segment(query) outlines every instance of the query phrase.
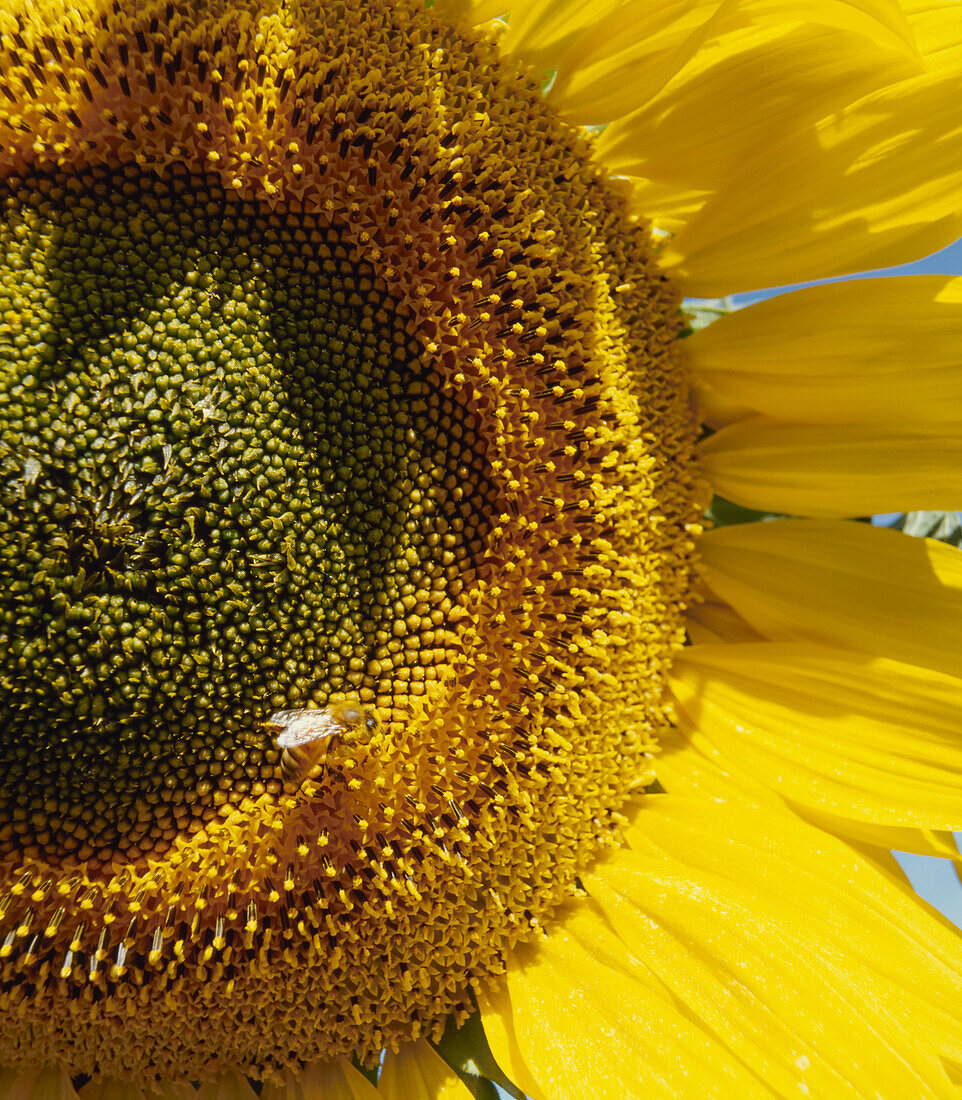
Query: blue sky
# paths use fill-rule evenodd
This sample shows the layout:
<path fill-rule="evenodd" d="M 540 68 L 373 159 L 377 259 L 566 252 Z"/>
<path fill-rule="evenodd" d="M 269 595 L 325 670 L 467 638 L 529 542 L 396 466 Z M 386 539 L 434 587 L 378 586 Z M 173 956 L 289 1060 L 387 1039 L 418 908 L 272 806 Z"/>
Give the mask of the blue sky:
<path fill-rule="evenodd" d="M 949 861 L 931 857 L 896 852 L 895 855 L 918 894 L 937 908 L 956 924 L 962 927 L 962 885 L 953 865 Z M 957 844 L 960 839 L 960 834 L 956 834 Z"/>
<path fill-rule="evenodd" d="M 832 279 L 820 280 L 815 282 L 834 282 L 869 276 L 883 276 L 927 273 L 931 274 L 962 275 L 962 238 L 946 248 L 927 257 L 901 267 L 886 268 L 844 276 Z M 759 300 L 815 283 L 805 283 L 748 292 L 736 295 L 732 298 L 736 305 L 746 305 Z"/>
<path fill-rule="evenodd" d="M 962 928 L 962 884 L 952 864 L 946 860 L 895 852 L 896 857 L 918 893 Z M 855 278 L 915 274 L 931 274 L 962 275 L 962 238 L 946 248 L 920 260 L 903 266 L 873 270 L 818 282 L 835 282 Z M 814 284 L 805 283 L 737 294 L 731 299 L 736 306 L 747 305 L 771 296 Z M 962 846 L 962 834 L 956 834 L 956 841 Z M 884 523 L 889 517 L 880 516 L 877 522 Z"/>

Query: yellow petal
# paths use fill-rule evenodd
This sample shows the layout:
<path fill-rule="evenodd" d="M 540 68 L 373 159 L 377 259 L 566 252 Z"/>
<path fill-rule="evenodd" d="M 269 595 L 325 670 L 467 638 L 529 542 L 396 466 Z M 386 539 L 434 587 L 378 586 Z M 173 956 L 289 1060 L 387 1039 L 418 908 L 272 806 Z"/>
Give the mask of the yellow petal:
<path fill-rule="evenodd" d="M 588 5 L 582 0 L 530 0 L 522 6 L 512 8 L 507 30 L 499 44 L 503 52 L 521 56 L 537 68 L 545 70 L 555 68 L 573 44 L 596 22 L 604 20 L 621 5 L 622 0 L 596 0 Z"/>
<path fill-rule="evenodd" d="M 379 1093 L 375 1087 L 344 1058 L 330 1063 L 316 1063 L 305 1066 L 299 1074 L 288 1073 L 283 1085 L 265 1084 L 261 1094 L 261 1100 L 377 1100 Z"/>
<path fill-rule="evenodd" d="M 687 732 L 679 728 L 670 728 L 660 735 L 659 753 L 654 763 L 658 781 L 668 793 L 709 799 L 736 800 L 745 805 L 763 806 L 767 804 L 773 805 L 779 813 L 784 810 L 784 802 L 776 793 L 744 771 L 736 768 L 709 742 L 702 737 L 696 745 Z M 633 848 L 634 831 L 628 830 L 625 834 L 626 843 Z"/>
<path fill-rule="evenodd" d="M 471 1093 L 454 1071 L 440 1057 L 427 1042 L 420 1040 L 414 1043 L 404 1044 L 398 1053 L 387 1052 L 376 1095 L 387 1100 L 471 1100 Z"/>
<path fill-rule="evenodd" d="M 857 842 L 851 842 L 851 847 L 879 874 L 883 876 L 892 889 L 905 895 L 912 904 L 922 909 L 928 917 L 930 926 L 934 923 L 940 925 L 950 942 L 955 942 L 960 934 L 958 926 L 916 893 L 902 868 L 891 851 Z"/>
<path fill-rule="evenodd" d="M 197 1089 L 191 1083 L 175 1083 L 169 1080 L 160 1083 L 150 1090 L 149 1100 L 197 1100 Z"/>
<path fill-rule="evenodd" d="M 532 1100 L 548 1100 L 532 1073 L 520 1050 L 512 1013 L 512 1008 L 506 982 L 502 982 L 497 987 L 480 989 L 476 995 L 485 1037 L 495 1060 L 507 1077 Z"/>
<path fill-rule="evenodd" d="M 962 507 L 962 437 L 954 426 L 942 433 L 902 431 L 868 425 L 829 426 L 786 423 L 766 417 L 754 417 L 722 428 L 697 447 L 701 465 L 716 493 L 740 505 L 757 510 L 817 517 L 859 516 L 889 511 L 948 510 Z"/>
<path fill-rule="evenodd" d="M 962 744 L 958 732 L 962 700 L 962 680 L 896 661 L 818 645 L 763 643 L 732 645 L 695 645 L 680 652 L 672 669 L 671 689 L 695 742 L 704 737 L 734 767 L 767 784 L 790 804 L 861 839 L 885 842 L 884 834 L 871 826 L 892 827 L 891 839 L 923 854 L 957 854 L 950 837 L 915 831 L 962 829 Z"/>
<path fill-rule="evenodd" d="M 784 24 L 786 15 L 784 4 L 774 0 L 755 0 L 751 2 L 671 0 L 654 6 L 647 0 L 604 0 L 589 5 L 573 0 L 538 0 L 511 11 L 507 30 L 500 43 L 502 50 L 520 56 L 540 70 L 558 70 L 548 97 L 556 111 L 573 123 L 604 123 L 640 107 L 661 90 L 690 60 L 700 58 L 704 44 L 714 42 L 748 26 L 753 32 L 767 23 Z M 918 70 L 920 60 L 907 20 L 895 0 L 859 0 L 853 3 L 812 3 L 806 6 L 804 20 L 849 32 L 849 68 L 862 45 L 881 43 L 884 50 L 912 60 L 914 65 L 898 72 L 899 77 Z M 883 75 L 877 72 L 870 86 L 879 87 Z"/>
<path fill-rule="evenodd" d="M 716 297 L 736 291 L 779 285 L 902 263 L 947 245 L 962 233 L 962 212 L 958 199 L 962 186 L 962 114 L 957 109 L 958 73 L 950 69 L 926 74 L 888 86 L 822 118 L 815 125 L 784 126 L 778 138 L 751 155 L 671 242 L 662 260 L 690 295 Z"/>
<path fill-rule="evenodd" d="M 619 7 L 604 19 L 591 21 L 590 31 L 569 45 L 548 97 L 558 114 L 575 124 L 599 124 L 636 110 L 659 92 L 700 50 L 708 39 L 724 27 L 732 5 L 712 3 L 689 4 L 681 0 L 655 5 L 642 0 Z M 582 5 L 582 11 L 593 12 L 591 6 Z"/>
<path fill-rule="evenodd" d="M 470 26 L 488 22 L 506 11 L 505 0 L 435 0 L 434 9 L 440 14 L 452 21 L 462 22 Z"/>
<path fill-rule="evenodd" d="M 201 1083 L 198 1092 L 197 1100 L 257 1100 L 256 1094 L 246 1079 L 238 1074 L 227 1074 L 210 1081 Z"/>
<path fill-rule="evenodd" d="M 836 1027 L 852 1010 L 842 998 L 826 1005 L 822 996 L 811 995 L 816 982 L 810 973 L 804 998 L 795 968 L 818 946 L 803 938 L 801 951 L 793 951 L 795 938 L 806 931 L 799 921 L 755 909 L 727 885 L 700 875 L 693 876 L 694 900 L 679 868 L 668 870 L 633 852 L 623 851 L 582 880 L 624 942 L 642 955 L 654 981 L 663 982 L 680 1000 L 685 1009 L 704 1024 L 772 1089 L 775 1096 L 821 1094 L 842 1097 L 872 1095 L 871 1089 L 858 1089 L 859 1082 L 847 1081 L 840 1069 L 852 1055 L 845 1041 L 825 1050 L 813 1040 L 823 1022 Z M 639 881 L 647 870 L 647 881 Z"/>
<path fill-rule="evenodd" d="M 943 919 L 934 920 L 911 891 L 894 887 L 888 878 L 850 846 L 774 803 L 753 806 L 738 798 L 728 801 L 660 795 L 640 799 L 641 806 L 628 830 L 635 851 L 650 850 L 653 845 L 685 866 L 715 873 L 757 894 L 769 894 L 794 910 L 816 914 L 823 923 L 825 934 L 835 936 L 847 953 L 911 997 L 947 1013 L 953 1024 L 940 1038 L 947 1052 L 958 1057 L 962 1040 L 962 1024 L 952 1007 L 955 997 L 947 994 L 962 981 L 962 936 Z"/>
<path fill-rule="evenodd" d="M 502 1032 L 509 1028 L 519 1053 L 544 1095 L 552 1100 L 624 1100 L 629 1097 L 667 1097 L 711 1095 L 748 1097 L 771 1095 L 732 1059 L 716 1039 L 683 1013 L 612 933 L 594 907 L 587 902 L 572 908 L 540 943 L 519 948 L 508 958 L 507 993 L 500 1000 Z M 483 1006 L 483 1025 L 494 1055 L 507 1072 L 510 1068 L 496 1026 L 488 1028 L 493 1006 Z"/>
<path fill-rule="evenodd" d="M 860 845 L 866 850 L 871 847 L 878 851 L 894 850 L 948 860 L 958 864 L 961 857 L 954 831 L 920 829 L 854 820 L 849 816 L 832 814 L 826 811 L 803 808 L 799 812 L 808 820 L 832 833 L 840 836 L 850 843 Z"/>
<path fill-rule="evenodd" d="M 41 1070 L 35 1069 L 22 1072 L 14 1071 L 0 1071 L 0 1100 L 78 1100 L 78 1096 L 66 1071 L 52 1066 L 47 1066 Z"/>
<path fill-rule="evenodd" d="M 775 17 L 770 24 L 737 28 L 706 43 L 668 85 L 639 110 L 612 123 L 597 139 L 597 152 L 611 170 L 640 177 L 635 198 L 638 210 L 661 226 L 673 215 L 680 195 L 702 195 L 701 202 L 693 203 L 686 220 L 715 192 L 724 188 L 751 155 L 775 142 L 787 127 L 800 128 L 884 85 L 918 74 L 921 63 L 888 40 L 883 46 L 847 29 L 810 23 L 795 25 Z M 595 71 L 590 66 L 570 82 L 572 90 L 581 90 Z M 621 79 L 622 96 L 634 89 L 634 83 Z M 567 113 L 578 121 L 595 121 L 572 109 Z M 559 97 L 558 81 L 550 93 L 553 102 Z"/>
<path fill-rule="evenodd" d="M 958 982 L 962 968 L 962 940 L 959 930 L 943 919 L 934 919 L 911 890 L 898 887 L 850 845 L 801 819 L 777 801 L 753 804 L 737 796 L 728 800 L 665 794 L 639 797 L 625 809 L 633 817 L 626 833 L 635 851 L 648 851 L 653 844 L 676 859 L 727 878 L 762 893 L 770 889 L 787 904 L 802 911 L 814 908 L 811 899 L 820 899 L 823 922 L 843 940 L 852 936 L 851 925 L 861 922 L 866 935 L 847 945 L 847 951 L 871 962 L 878 973 L 936 1002 L 945 984 Z M 900 949 L 894 956 L 882 950 L 881 939 L 896 935 Z M 897 954 L 908 952 L 913 964 L 906 970 Z M 962 1021 L 956 1020 L 956 1028 L 962 1031 Z"/>
<path fill-rule="evenodd" d="M 697 393 L 709 390 L 728 401 L 783 420 L 816 424 L 885 424 L 904 427 L 958 421 L 962 407 L 962 372 L 959 350 L 962 345 L 962 278 L 923 275 L 899 278 L 869 279 L 818 286 L 779 296 L 724 315 L 684 341 Z M 919 333 L 924 333 L 924 355 L 918 352 Z"/>
<path fill-rule="evenodd" d="M 901 0 L 844 0 L 840 3 L 830 2 L 806 3 L 792 10 L 779 2 L 771 3 L 766 0 L 748 0 L 740 5 L 742 11 L 749 14 L 754 21 L 763 21 L 767 18 L 787 22 L 809 22 L 857 33 L 865 39 L 914 55 L 919 54 L 914 32 Z"/>
<path fill-rule="evenodd" d="M 675 185 L 637 179 L 632 181 L 632 189 L 626 198 L 629 211 L 640 219 L 653 222 L 660 232 L 675 232 L 688 222 L 711 196 L 710 190 L 686 189 Z M 601 136 L 607 135 L 607 128 Z"/>
<path fill-rule="evenodd" d="M 883 877 L 843 845 L 789 814 L 740 804 L 660 795 L 645 799 L 632 828 L 633 850 L 618 852 L 582 879 L 620 936 L 691 1016 L 698 1019 L 780 1095 L 798 1095 L 801 1084 L 814 1096 L 945 1096 L 946 1082 L 939 1055 L 957 1056 L 962 1030 L 951 1006 L 962 971 L 962 949 L 933 921 L 925 934 L 941 942 L 939 956 L 924 949 L 900 919 L 909 899 L 891 893 Z M 849 877 L 879 893 L 868 897 L 849 889 Z"/>
<path fill-rule="evenodd" d="M 715 642 L 747 642 L 761 640 L 762 636 L 723 602 L 711 600 L 691 606 L 686 617 L 686 627 L 690 641 L 697 644 Z"/>
<path fill-rule="evenodd" d="M 959 34 L 959 13 L 956 0 L 902 0 L 901 5 L 908 20 L 913 38 L 927 64 L 933 68 L 958 65 L 962 58 L 962 38 Z"/>
<path fill-rule="evenodd" d="M 950 546 L 865 524 L 839 521 L 781 520 L 732 526 L 708 532 L 700 541 L 701 571 L 710 588 L 767 638 L 782 641 L 810 641 L 859 650 L 962 677 L 962 650 L 958 644 L 962 616 L 962 554 Z"/>
<path fill-rule="evenodd" d="M 131 1082 L 122 1081 L 112 1078 L 101 1078 L 89 1082 L 78 1091 L 79 1100 L 144 1100 L 145 1094 L 139 1086 Z"/>

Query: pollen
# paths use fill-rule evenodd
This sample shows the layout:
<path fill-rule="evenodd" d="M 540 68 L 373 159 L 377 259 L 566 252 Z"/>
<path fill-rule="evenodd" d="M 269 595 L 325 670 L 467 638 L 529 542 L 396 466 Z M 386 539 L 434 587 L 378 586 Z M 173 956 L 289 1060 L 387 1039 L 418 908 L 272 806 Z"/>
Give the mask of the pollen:
<path fill-rule="evenodd" d="M 649 235 L 593 160 L 590 138 L 552 118 L 535 76 L 499 59 L 494 44 L 410 3 L 45 3 L 0 12 L 0 615 L 0 1014 L 0 1066 L 29 1066 L 38 1053 L 75 1074 L 198 1081 L 232 1070 L 260 1079 L 340 1054 L 372 1062 L 383 1047 L 439 1032 L 470 1009 L 472 990 L 502 971 L 506 949 L 547 922 L 593 856 L 616 836 L 622 800 L 649 781 L 663 715 L 663 676 L 681 634 L 699 493 L 688 462 L 693 428 L 683 369 L 675 356 L 679 297 L 658 268 Z"/>

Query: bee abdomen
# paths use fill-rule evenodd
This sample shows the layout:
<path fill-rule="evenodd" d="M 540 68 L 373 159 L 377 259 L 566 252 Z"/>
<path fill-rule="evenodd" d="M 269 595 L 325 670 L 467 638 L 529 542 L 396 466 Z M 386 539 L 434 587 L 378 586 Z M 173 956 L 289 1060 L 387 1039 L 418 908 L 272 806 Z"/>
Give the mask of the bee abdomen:
<path fill-rule="evenodd" d="M 290 782 L 303 782 L 315 768 L 323 763 L 333 739 L 354 728 L 362 732 L 373 732 L 377 725 L 377 720 L 372 711 L 358 702 L 342 701 L 321 709 L 296 709 L 276 712 L 264 724 L 275 733 L 275 743 L 280 751 L 280 768 L 283 779 Z"/>

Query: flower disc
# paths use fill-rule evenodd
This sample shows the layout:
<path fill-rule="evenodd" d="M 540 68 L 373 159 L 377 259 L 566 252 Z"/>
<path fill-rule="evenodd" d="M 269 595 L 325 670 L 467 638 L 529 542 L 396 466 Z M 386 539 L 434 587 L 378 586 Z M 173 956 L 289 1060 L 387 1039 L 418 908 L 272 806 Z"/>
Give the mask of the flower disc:
<path fill-rule="evenodd" d="M 549 917 L 612 830 L 622 799 L 648 781 L 647 757 L 661 721 L 664 671 L 680 636 L 696 500 L 687 464 L 693 424 L 681 371 L 672 355 L 679 304 L 615 187 L 592 162 L 588 139 L 553 118 L 531 76 L 498 59 L 494 45 L 409 4 L 372 0 L 342 4 L 41 5 L 1 17 L 3 451 L 0 570 L 4 625 L 0 847 L 0 1065 L 29 1065 L 38 1050 L 73 1073 L 199 1080 L 230 1069 L 260 1077 L 342 1053 L 367 1058 L 467 1011 L 470 985 L 502 970 L 505 949 Z M 325 735 L 293 758 L 283 735 L 315 707 Z"/>

